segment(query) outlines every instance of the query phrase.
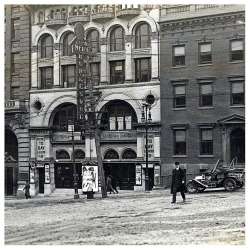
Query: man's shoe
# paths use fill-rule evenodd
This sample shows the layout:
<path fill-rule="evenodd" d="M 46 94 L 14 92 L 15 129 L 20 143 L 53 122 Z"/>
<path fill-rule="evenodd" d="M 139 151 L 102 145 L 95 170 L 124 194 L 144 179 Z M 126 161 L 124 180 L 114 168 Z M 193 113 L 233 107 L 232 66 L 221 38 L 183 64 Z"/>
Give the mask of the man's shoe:
<path fill-rule="evenodd" d="M 184 197 L 183 202 L 184 204 L 186 199 Z"/>
<path fill-rule="evenodd" d="M 170 202 L 173 203 L 175 203 L 175 201 Z"/>

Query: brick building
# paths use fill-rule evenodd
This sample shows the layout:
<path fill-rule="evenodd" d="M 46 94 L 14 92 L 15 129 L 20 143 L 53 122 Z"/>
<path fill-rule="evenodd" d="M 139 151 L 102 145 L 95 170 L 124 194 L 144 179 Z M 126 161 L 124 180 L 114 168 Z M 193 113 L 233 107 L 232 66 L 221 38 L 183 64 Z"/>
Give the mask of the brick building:
<path fill-rule="evenodd" d="M 30 20 L 29 13 L 24 6 L 10 5 L 6 5 L 5 8 L 5 195 L 17 195 L 18 180 L 20 184 L 24 183 L 23 181 L 28 179 L 29 163 L 29 133 L 28 129 L 29 121 L 29 102 L 30 76 Z"/>
<path fill-rule="evenodd" d="M 174 162 L 178 160 L 189 175 L 202 171 L 212 164 L 216 163 L 218 159 L 223 159 L 225 165 L 229 165 L 236 156 L 238 163 L 244 166 L 245 160 L 245 59 L 244 51 L 245 45 L 245 14 L 244 5 L 205 5 L 196 4 L 192 5 L 184 5 L 162 6 L 160 13 L 160 28 L 161 32 L 160 43 L 160 69 L 161 91 L 161 152 L 162 176 L 171 174 Z"/>

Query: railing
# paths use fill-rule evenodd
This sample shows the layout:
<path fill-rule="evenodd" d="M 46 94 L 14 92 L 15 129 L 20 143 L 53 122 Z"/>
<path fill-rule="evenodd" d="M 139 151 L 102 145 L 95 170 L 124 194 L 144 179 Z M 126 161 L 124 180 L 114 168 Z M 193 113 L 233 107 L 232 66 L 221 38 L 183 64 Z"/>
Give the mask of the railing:
<path fill-rule="evenodd" d="M 54 12 L 56 13 L 52 13 L 47 16 L 47 20 L 63 20 L 67 19 L 67 14 L 64 12 Z"/>
<path fill-rule="evenodd" d="M 195 11 L 205 10 L 219 8 L 220 6 L 221 5 L 209 4 L 197 4 L 199 5 L 195 5 Z"/>
<path fill-rule="evenodd" d="M 106 13 L 106 12 L 110 13 L 114 13 L 115 6 L 114 8 L 114 6 L 106 5 L 99 5 L 94 9 L 92 10 L 92 14 L 102 13 Z"/>
<path fill-rule="evenodd" d="M 5 109 L 24 109 L 25 107 L 25 101 L 23 100 L 8 100 L 10 101 L 6 101 L 5 104 Z"/>

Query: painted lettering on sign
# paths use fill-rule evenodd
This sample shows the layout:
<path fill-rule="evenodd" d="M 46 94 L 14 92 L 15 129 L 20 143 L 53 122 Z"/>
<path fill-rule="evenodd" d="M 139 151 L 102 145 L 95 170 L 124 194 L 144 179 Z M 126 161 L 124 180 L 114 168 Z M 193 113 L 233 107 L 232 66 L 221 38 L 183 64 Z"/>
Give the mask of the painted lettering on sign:
<path fill-rule="evenodd" d="M 154 159 L 154 135 L 150 135 L 149 133 L 148 138 L 148 159 Z M 146 146 L 145 146 L 144 153 L 145 159 L 146 157 Z M 144 136 L 145 145 L 146 145 L 146 137 Z"/>
<path fill-rule="evenodd" d="M 45 138 L 43 137 L 37 137 L 37 158 L 38 162 L 40 160 L 44 160 L 45 158 Z"/>

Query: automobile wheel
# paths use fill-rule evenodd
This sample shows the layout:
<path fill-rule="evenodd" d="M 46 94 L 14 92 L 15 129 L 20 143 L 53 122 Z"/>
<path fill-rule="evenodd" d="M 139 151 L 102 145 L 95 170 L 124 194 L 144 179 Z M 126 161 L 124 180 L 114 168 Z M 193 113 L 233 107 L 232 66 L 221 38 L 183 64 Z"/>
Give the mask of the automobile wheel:
<path fill-rule="evenodd" d="M 243 188 L 244 184 L 244 182 L 242 182 L 239 184 L 239 188 Z"/>
<path fill-rule="evenodd" d="M 198 187 L 197 188 L 198 192 L 202 192 L 207 188 L 200 186 Z"/>
<path fill-rule="evenodd" d="M 195 183 L 191 181 L 192 182 L 190 182 L 186 185 L 188 193 L 196 193 L 198 189 L 196 184 Z"/>
<path fill-rule="evenodd" d="M 224 182 L 224 188 L 228 191 L 235 191 L 236 187 L 236 182 L 232 179 L 226 179 Z"/>

